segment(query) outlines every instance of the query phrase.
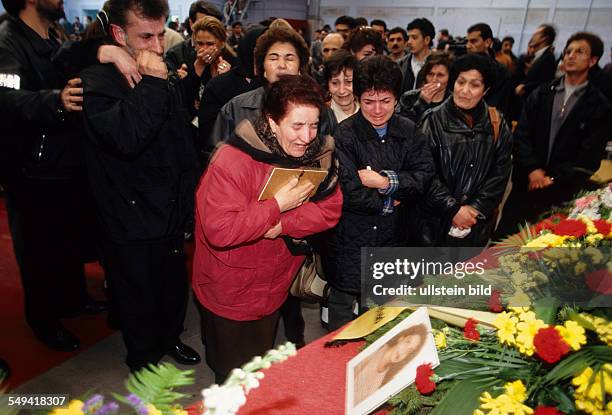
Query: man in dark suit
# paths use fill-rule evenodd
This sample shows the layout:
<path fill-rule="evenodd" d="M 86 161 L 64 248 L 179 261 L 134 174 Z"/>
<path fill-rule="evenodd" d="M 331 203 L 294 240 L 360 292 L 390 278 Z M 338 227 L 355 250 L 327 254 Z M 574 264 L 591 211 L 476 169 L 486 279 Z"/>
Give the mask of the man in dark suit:
<path fill-rule="evenodd" d="M 599 167 L 609 137 L 611 106 L 606 98 L 588 77 L 589 69 L 596 65 L 603 52 L 603 43 L 599 37 L 591 33 L 579 32 L 569 38 L 565 47 L 563 62 L 566 76 L 540 86 L 527 98 L 515 136 L 513 190 L 506 205 L 497 234 L 498 238 L 517 231 L 517 225 L 526 221 L 534 223 L 541 214 L 546 212 L 556 205 L 571 200 L 576 193 L 590 187 L 589 178 Z"/>
<path fill-rule="evenodd" d="M 553 52 L 553 44 L 556 37 L 556 31 L 554 27 L 547 24 L 543 24 L 537 28 L 529 42 L 528 47 L 528 56 L 532 56 L 531 66 L 527 73 L 525 78 L 515 89 L 515 94 L 520 97 L 527 97 L 531 92 L 544 83 L 554 79 L 557 66 L 555 56 Z"/>

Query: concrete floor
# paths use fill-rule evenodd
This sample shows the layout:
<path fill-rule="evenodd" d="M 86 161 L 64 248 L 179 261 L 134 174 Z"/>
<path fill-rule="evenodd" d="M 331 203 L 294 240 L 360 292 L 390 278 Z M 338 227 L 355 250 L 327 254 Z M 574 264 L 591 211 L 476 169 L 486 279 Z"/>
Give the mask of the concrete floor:
<path fill-rule="evenodd" d="M 89 395 L 93 392 L 102 394 L 111 399 L 111 392 L 126 394 L 124 382 L 129 373 L 127 367 L 124 363 L 125 350 L 121 336 L 118 332 L 69 360 L 13 390 L 12 393 L 30 393 L 68 394 L 71 399 Z M 213 383 L 215 377 L 204 361 L 196 366 L 181 366 L 166 356 L 163 361 L 168 361 L 183 369 L 195 368 L 196 383 L 190 387 L 180 389 L 180 392 L 190 394 L 189 398 L 184 398 L 183 404 L 189 404 L 201 399 L 201 390 Z M 204 352 L 200 337 L 199 315 L 194 304 L 191 300 L 185 323 L 185 330 L 181 339 L 200 353 L 204 358 Z M 307 343 L 319 338 L 327 333 L 321 326 L 319 318 L 319 305 L 303 303 L 303 314 L 306 322 L 305 337 Z M 281 321 L 278 331 L 276 343 L 280 344 L 285 342 L 284 332 Z"/>

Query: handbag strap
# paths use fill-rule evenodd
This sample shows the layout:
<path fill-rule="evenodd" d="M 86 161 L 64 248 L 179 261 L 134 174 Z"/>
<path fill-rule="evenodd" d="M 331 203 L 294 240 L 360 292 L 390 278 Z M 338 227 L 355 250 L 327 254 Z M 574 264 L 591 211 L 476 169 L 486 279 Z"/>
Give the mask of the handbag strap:
<path fill-rule="evenodd" d="M 501 123 L 501 119 L 499 113 L 495 107 L 488 107 L 488 111 L 490 120 L 493 127 L 494 139 L 494 144 L 497 144 L 497 142 L 499 138 Z"/>

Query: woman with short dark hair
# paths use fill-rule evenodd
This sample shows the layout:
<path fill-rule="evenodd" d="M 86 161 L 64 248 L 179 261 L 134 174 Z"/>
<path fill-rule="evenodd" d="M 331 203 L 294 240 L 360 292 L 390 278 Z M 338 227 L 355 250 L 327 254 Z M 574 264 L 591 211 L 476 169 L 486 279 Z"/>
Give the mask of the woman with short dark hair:
<path fill-rule="evenodd" d="M 398 65 L 386 56 L 374 56 L 361 61 L 355 70 L 353 87 L 360 104 L 360 111 L 339 125 L 335 135 L 337 156 L 340 162 L 340 181 L 344 198 L 342 218 L 329 239 L 328 254 L 324 259 L 325 272 L 331 287 L 328 303 L 330 330 L 335 330 L 352 319 L 353 302 L 358 301 L 361 288 L 361 247 L 400 246 L 405 244 L 406 231 L 402 225 L 402 210 L 424 194 L 434 170 L 430 153 L 423 138 L 416 135 L 413 121 L 395 114 L 394 110 L 401 89 L 402 75 Z"/>
<path fill-rule="evenodd" d="M 434 108 L 442 104 L 450 95 L 449 80 L 452 63 L 452 58 L 446 52 L 433 52 L 427 57 L 424 65 L 420 72 L 417 81 L 418 88 L 404 93 L 400 99 L 397 109 L 398 113 L 410 119 L 416 123 L 428 109 Z"/>
<path fill-rule="evenodd" d="M 384 42 L 380 33 L 372 28 L 366 26 L 362 26 L 351 31 L 349 36 L 343 47 L 354 55 L 360 61 L 370 56 L 378 55 L 382 55 L 384 51 Z"/>
<path fill-rule="evenodd" d="M 458 59 L 451 69 L 450 82 L 453 87 L 453 96 L 438 107 L 427 113 L 420 127 L 420 131 L 427 139 L 436 164 L 436 173 L 423 203 L 416 206 L 417 213 L 410 216 L 415 222 L 413 228 L 421 246 L 486 246 L 496 223 L 497 211 L 510 176 L 512 140 L 511 132 L 502 116 L 490 113 L 484 97 L 494 83 L 495 72 L 490 60 L 477 54 L 468 54 Z M 494 123 L 495 119 L 499 120 L 497 138 Z"/>
<path fill-rule="evenodd" d="M 353 90 L 353 82 L 354 70 L 357 65 L 358 61 L 352 54 L 345 50 L 338 50 L 332 54 L 330 58 L 324 62 L 324 74 L 325 84 L 331 98 L 329 104 L 336 118 L 336 121 L 339 123 L 354 114 L 359 110 L 359 105 L 355 98 Z"/>
<path fill-rule="evenodd" d="M 333 157 L 334 145 L 332 137 L 317 134 L 319 115 L 324 106 L 323 91 L 311 77 L 296 75 L 283 75 L 268 87 L 264 95 L 262 113 L 254 122 L 245 119 L 236 129 L 233 136 L 215 152 L 196 194 L 195 252 L 193 274 L 193 289 L 201 305 L 202 335 L 208 364 L 215 373 L 215 381 L 220 384 L 234 367 L 239 367 L 256 355 L 260 355 L 273 347 L 280 309 L 287 296 L 291 282 L 304 261 L 304 255 L 291 255 L 292 239 L 301 239 L 333 227 L 340 218 L 342 195 L 337 185 L 337 169 Z M 258 200 L 273 167 L 293 168 L 312 167 L 326 170 L 328 175 L 312 197 L 308 198 L 314 186 L 308 181 L 302 183 L 295 179 L 279 189 L 271 199 Z"/>

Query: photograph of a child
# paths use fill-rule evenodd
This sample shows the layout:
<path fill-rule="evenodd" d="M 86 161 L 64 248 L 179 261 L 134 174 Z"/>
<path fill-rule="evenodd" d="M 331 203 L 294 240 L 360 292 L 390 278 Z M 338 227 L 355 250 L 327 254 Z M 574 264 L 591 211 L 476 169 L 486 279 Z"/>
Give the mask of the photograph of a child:
<path fill-rule="evenodd" d="M 417 366 L 423 363 L 431 363 L 434 368 L 439 362 L 432 333 L 427 308 L 420 308 L 349 362 L 347 369 L 347 414 L 364 414 L 384 403 L 388 398 L 414 382 Z"/>

